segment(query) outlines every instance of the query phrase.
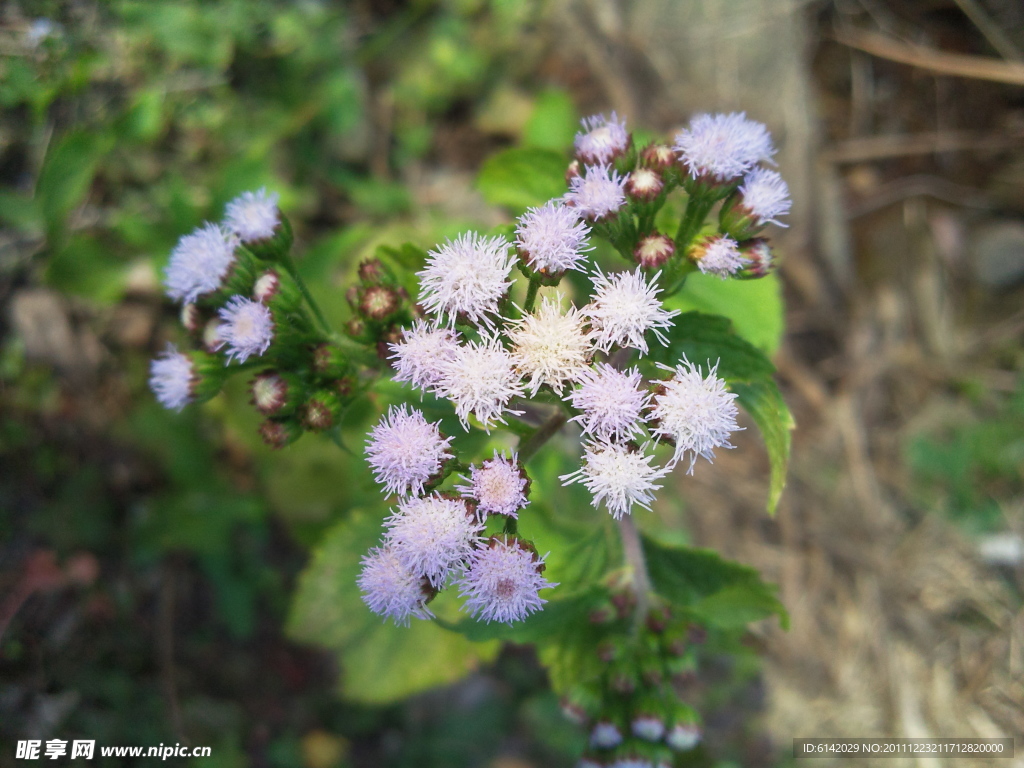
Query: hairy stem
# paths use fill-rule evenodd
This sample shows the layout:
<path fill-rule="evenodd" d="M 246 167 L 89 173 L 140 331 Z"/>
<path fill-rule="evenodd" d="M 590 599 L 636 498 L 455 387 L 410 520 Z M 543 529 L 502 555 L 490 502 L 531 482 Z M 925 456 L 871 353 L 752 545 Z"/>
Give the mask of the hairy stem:
<path fill-rule="evenodd" d="M 678 254 L 684 258 L 693 240 L 700 231 L 706 218 L 714 204 L 714 199 L 708 199 L 699 195 L 694 195 L 690 199 L 676 235 L 675 242 Z"/>
<path fill-rule="evenodd" d="M 564 410 L 560 409 L 555 412 L 544 422 L 526 439 L 520 443 L 519 452 L 519 461 L 523 464 L 555 434 L 560 430 L 567 420 L 567 416 Z"/>
<path fill-rule="evenodd" d="M 541 283 L 539 276 L 532 276 L 529 282 L 527 294 L 524 303 L 523 312 L 524 316 L 529 314 L 533 311 L 534 307 Z"/>
<path fill-rule="evenodd" d="M 618 522 L 619 530 L 623 545 L 624 558 L 627 566 L 632 573 L 632 581 L 636 599 L 633 630 L 635 635 L 639 632 L 647 615 L 649 607 L 649 598 L 652 588 L 640 537 L 631 515 L 626 514 Z"/>
<path fill-rule="evenodd" d="M 298 271 L 294 261 L 290 254 L 284 253 L 280 258 L 283 265 L 295 282 L 314 315 L 323 332 L 329 337 L 333 336 L 331 328 L 317 303 L 309 291 L 304 281 Z"/>

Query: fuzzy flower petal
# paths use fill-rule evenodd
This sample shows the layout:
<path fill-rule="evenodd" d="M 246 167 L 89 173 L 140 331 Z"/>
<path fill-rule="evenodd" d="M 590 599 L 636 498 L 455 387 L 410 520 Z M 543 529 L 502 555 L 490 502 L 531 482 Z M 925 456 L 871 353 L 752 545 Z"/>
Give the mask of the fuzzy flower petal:
<path fill-rule="evenodd" d="M 424 603 L 428 595 L 424 588 L 423 579 L 406 568 L 389 546 L 373 548 L 362 560 L 362 571 L 357 581 L 364 603 L 376 614 L 392 619 L 397 626 L 408 626 L 410 617 L 428 619 L 434 616 Z"/>
<path fill-rule="evenodd" d="M 555 274 L 574 269 L 582 269 L 585 253 L 593 249 L 588 240 L 589 228 L 585 223 L 580 221 L 580 211 L 556 201 L 550 201 L 543 206 L 529 209 L 519 219 L 515 243 L 525 262 L 531 269 L 548 274 Z"/>
<path fill-rule="evenodd" d="M 477 502 L 477 509 L 483 518 L 487 514 L 499 514 L 514 518 L 518 518 L 518 511 L 529 504 L 526 493 L 529 481 L 518 461 L 517 454 L 513 452 L 511 460 L 499 455 L 495 449 L 493 459 L 483 461 L 480 466 L 475 465 L 471 467 L 471 475 L 467 485 L 456 486 L 465 496 Z"/>
<path fill-rule="evenodd" d="M 280 223 L 280 212 L 278 208 L 279 195 L 275 192 L 270 194 L 264 187 L 254 192 L 245 192 L 226 205 L 224 225 L 238 236 L 243 243 L 252 243 L 267 239 L 273 236 L 277 227 Z"/>
<path fill-rule="evenodd" d="M 171 254 L 170 260 L 165 270 L 164 282 L 167 294 L 172 299 L 186 303 L 193 303 L 201 296 L 208 294 L 220 288 L 234 260 L 234 252 L 239 242 L 237 236 L 218 225 L 208 223 L 180 239 Z"/>
<path fill-rule="evenodd" d="M 777 221 L 777 217 L 788 214 L 792 205 L 787 184 L 778 173 L 772 170 L 757 167 L 751 170 L 744 178 L 739 190 L 743 206 L 755 219 L 760 226 L 770 222 L 780 226 L 787 226 Z"/>
<path fill-rule="evenodd" d="M 734 274 L 751 261 L 741 253 L 738 243 L 734 240 L 726 236 L 713 236 L 700 245 L 695 251 L 700 255 L 696 263 L 702 273 L 716 275 L 724 279 Z"/>
<path fill-rule="evenodd" d="M 191 359 L 178 351 L 174 345 L 169 343 L 165 351 L 151 362 L 149 384 L 161 405 L 167 409 L 181 411 L 193 398 L 192 390 L 196 374 Z"/>
<path fill-rule="evenodd" d="M 703 375 L 700 368 L 685 358 L 674 369 L 660 364 L 664 370 L 673 372 L 673 377 L 662 384 L 661 391 L 654 395 L 651 417 L 656 426 L 652 430 L 653 435 L 670 439 L 675 445 L 675 453 L 671 465 L 690 453 L 690 465 L 687 473 L 692 475 L 697 456 L 702 456 L 710 462 L 714 457 L 714 448 L 733 448 L 729 441 L 731 432 L 739 430 L 736 420 L 738 409 L 735 403 L 737 395 L 727 391 L 725 382 L 717 376 L 718 363 L 709 367 L 707 376 Z"/>
<path fill-rule="evenodd" d="M 632 272 L 621 272 L 605 275 L 598 267 L 592 277 L 595 291 L 590 303 L 583 308 L 582 313 L 590 319 L 596 347 L 606 352 L 616 345 L 636 348 L 645 355 L 649 348 L 644 334 L 651 330 L 662 344 L 668 344 L 661 330 L 671 328 L 671 318 L 679 314 L 678 310 L 666 311 L 657 297 L 660 290 L 656 285 L 660 272 L 647 282 L 639 267 Z"/>
<path fill-rule="evenodd" d="M 491 538 L 485 547 L 474 550 L 470 556 L 468 565 L 459 578 L 460 594 L 467 598 L 465 606 L 473 616 L 486 622 L 495 621 L 510 623 L 524 619 L 530 614 L 540 609 L 546 601 L 538 596 L 539 590 L 557 586 L 541 576 L 543 559 L 523 547 L 515 539 Z"/>
<path fill-rule="evenodd" d="M 492 328 L 493 320 L 490 316 L 499 314 L 498 305 L 512 283 L 510 273 L 516 257 L 509 249 L 509 243 L 502 237 L 485 237 L 470 231 L 430 252 L 425 269 L 417 273 L 421 283 L 419 303 L 427 310 L 451 327 L 460 315 L 477 324 Z"/>
<path fill-rule="evenodd" d="M 622 177 L 608 165 L 586 166 L 584 174 L 571 178 L 569 191 L 564 198 L 566 205 L 576 208 L 582 217 L 592 221 L 599 221 L 617 213 L 626 201 L 624 186 L 628 178 Z"/>
<path fill-rule="evenodd" d="M 577 377 L 580 387 L 569 393 L 568 398 L 574 408 L 583 412 L 571 419 L 580 423 L 584 433 L 600 440 L 627 440 L 642 433 L 644 424 L 642 416 L 651 395 L 643 388 L 643 379 L 636 367 L 623 372 L 606 363 L 600 363 Z"/>
<path fill-rule="evenodd" d="M 576 134 L 574 143 L 577 156 L 586 164 L 600 164 L 609 163 L 616 157 L 626 152 L 629 146 L 630 137 L 624 119 L 620 122 L 616 113 L 612 112 L 609 119 L 602 114 L 582 119 L 583 131 Z"/>
<path fill-rule="evenodd" d="M 219 315 L 222 321 L 217 332 L 222 342 L 228 349 L 228 358 L 243 362 L 251 356 L 261 356 L 267 351 L 274 337 L 274 323 L 270 309 L 266 305 L 242 296 L 233 296 L 227 305 L 219 310 Z"/>
<path fill-rule="evenodd" d="M 458 351 L 458 333 L 451 329 L 434 327 L 420 321 L 411 328 L 405 329 L 402 342 L 389 345 L 395 370 L 394 381 L 407 382 L 424 391 L 429 391 L 440 382 L 442 365 L 455 357 Z"/>
<path fill-rule="evenodd" d="M 585 328 L 586 319 L 576 307 L 570 307 L 564 315 L 560 309 L 562 295 L 553 298 L 545 296 L 536 312 L 519 319 L 508 335 L 512 344 L 512 356 L 519 372 L 530 380 L 526 386 L 534 397 L 541 386 L 546 384 L 560 394 L 567 380 L 574 380 L 586 370 L 593 351 L 590 331 Z"/>
<path fill-rule="evenodd" d="M 495 335 L 483 334 L 480 340 L 461 346 L 454 357 L 441 365 L 441 378 L 435 390 L 442 396 L 452 400 L 463 427 L 468 431 L 470 414 L 474 414 L 487 430 L 496 422 L 504 423 L 503 414 L 512 398 L 523 394 L 524 390 L 512 356 L 502 345 L 500 339 Z"/>
<path fill-rule="evenodd" d="M 646 445 L 637 450 L 618 443 L 600 441 L 584 445 L 584 458 L 582 467 L 575 472 L 560 477 L 564 485 L 579 482 L 586 486 L 593 496 L 592 504 L 596 508 L 603 502 L 614 518 L 619 519 L 625 514 L 630 514 L 634 503 L 648 510 L 655 497 L 653 492 L 662 486 L 656 482 L 667 474 L 669 469 L 650 466 L 654 456 L 646 454 Z"/>
<path fill-rule="evenodd" d="M 420 494 L 430 478 L 440 472 L 445 461 L 454 457 L 449 448 L 452 439 L 443 437 L 437 423 L 429 423 L 421 412 L 415 409 L 409 410 L 405 404 L 399 408 L 391 407 L 388 412 L 371 431 L 366 450 L 368 461 L 375 475 L 375 480 L 384 487 L 387 493 L 400 495 Z"/>
<path fill-rule="evenodd" d="M 775 152 L 768 129 L 759 122 L 748 120 L 743 112 L 726 114 L 699 114 L 691 122 L 690 128 L 677 134 L 674 148 L 688 168 L 692 177 L 709 176 L 719 181 L 727 181 L 741 176 L 759 162 L 770 160 Z"/>
<path fill-rule="evenodd" d="M 384 521 L 387 531 L 386 540 L 399 562 L 413 574 L 424 577 L 436 588 L 442 585 L 452 568 L 466 559 L 479 539 L 482 526 L 463 500 L 447 498 L 436 494 L 430 496 L 403 500 L 393 514 Z"/>

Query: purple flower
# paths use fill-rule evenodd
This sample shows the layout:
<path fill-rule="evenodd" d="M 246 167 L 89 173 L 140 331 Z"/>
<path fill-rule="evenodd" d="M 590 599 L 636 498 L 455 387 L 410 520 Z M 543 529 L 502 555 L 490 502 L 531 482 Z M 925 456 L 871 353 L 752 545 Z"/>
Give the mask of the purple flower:
<path fill-rule="evenodd" d="M 517 539 L 494 537 L 482 548 L 475 549 L 470 555 L 468 565 L 459 579 L 460 594 L 467 598 L 465 606 L 473 616 L 486 622 L 495 621 L 510 623 L 521 620 L 541 608 L 546 601 L 538 596 L 539 590 L 558 586 L 542 578 L 543 558 L 538 558 L 535 553 L 522 547 Z"/>
<path fill-rule="evenodd" d="M 225 307 L 221 308 L 218 313 L 222 321 L 217 330 L 221 345 L 226 345 L 228 349 L 228 360 L 235 359 L 240 363 L 252 356 L 262 356 L 271 345 L 274 335 L 274 323 L 270 309 L 264 304 L 242 296 L 233 296 Z"/>
<path fill-rule="evenodd" d="M 770 160 L 775 152 L 769 132 L 763 124 L 746 119 L 745 113 L 699 114 L 691 122 L 690 128 L 677 134 L 674 148 L 688 168 L 692 177 L 709 176 L 718 181 L 728 181 L 743 175 L 758 162 Z"/>
<path fill-rule="evenodd" d="M 391 407 L 388 412 L 371 431 L 366 450 L 368 461 L 375 475 L 375 481 L 384 486 L 387 493 L 401 495 L 422 493 L 424 486 L 432 476 L 439 474 L 445 461 L 454 457 L 449 450 L 451 439 L 442 436 L 437 423 L 429 423 L 421 412 L 415 409 L 409 410 L 405 404 L 399 408 Z"/>
<path fill-rule="evenodd" d="M 208 223 L 180 239 L 171 254 L 170 260 L 165 270 L 164 282 L 168 296 L 175 300 L 190 304 L 200 297 L 219 289 L 228 273 L 234 259 L 234 252 L 239 242 L 237 236 L 218 225 Z"/>

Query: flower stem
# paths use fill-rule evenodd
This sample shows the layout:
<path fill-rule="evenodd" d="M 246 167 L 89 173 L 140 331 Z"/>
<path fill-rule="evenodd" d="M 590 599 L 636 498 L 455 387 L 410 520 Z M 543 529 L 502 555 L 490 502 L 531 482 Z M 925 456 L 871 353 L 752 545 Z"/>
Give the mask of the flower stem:
<path fill-rule="evenodd" d="M 523 314 L 528 315 L 533 311 L 534 307 L 541 283 L 539 277 L 535 275 L 530 278 L 527 294 L 524 303 Z"/>
<path fill-rule="evenodd" d="M 696 194 L 690 198 L 685 212 L 681 220 L 675 239 L 677 253 L 684 258 L 693 240 L 700 231 L 715 201 L 716 200 Z"/>
<path fill-rule="evenodd" d="M 623 545 L 623 550 L 627 568 L 631 571 L 633 587 L 636 599 L 636 606 L 634 614 L 633 633 L 637 634 L 641 628 L 648 612 L 652 586 L 647 568 L 641 540 L 631 515 L 626 514 L 617 522 Z"/>
<path fill-rule="evenodd" d="M 308 304 L 321 328 L 329 337 L 333 335 L 332 330 L 321 310 L 316 302 L 298 271 L 294 261 L 289 253 L 285 253 L 280 256 L 281 262 L 290 275 L 295 281 L 300 291 Z"/>
<path fill-rule="evenodd" d="M 563 409 L 558 409 L 526 439 L 520 443 L 519 452 L 519 460 L 523 465 L 556 433 L 560 430 L 567 420 L 567 416 Z"/>

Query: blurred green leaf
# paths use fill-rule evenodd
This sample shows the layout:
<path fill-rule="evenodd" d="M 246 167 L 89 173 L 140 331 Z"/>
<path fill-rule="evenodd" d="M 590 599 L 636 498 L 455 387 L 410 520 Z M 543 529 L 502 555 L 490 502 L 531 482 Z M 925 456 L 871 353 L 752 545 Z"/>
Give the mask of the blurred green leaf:
<path fill-rule="evenodd" d="M 567 161 L 561 153 L 545 149 L 531 148 L 510 148 L 493 155 L 484 163 L 477 181 L 478 186 L 488 203 L 509 207 L 517 215 L 527 208 L 541 205 L 552 198 L 561 196 L 566 190 L 565 176 Z"/>
<path fill-rule="evenodd" d="M 36 199 L 48 229 L 52 233 L 62 228 L 66 216 L 81 203 L 89 189 L 101 158 L 113 145 L 113 136 L 79 128 L 69 132 L 55 142 L 47 154 L 38 179 L 36 189 Z"/>
<path fill-rule="evenodd" d="M 565 91 L 552 89 L 543 92 L 538 96 L 534 109 L 524 128 L 523 142 L 524 146 L 564 153 L 571 146 L 576 132 L 579 127 L 579 119 L 571 98 Z"/>
<path fill-rule="evenodd" d="M 356 584 L 362 557 L 379 542 L 382 532 L 382 518 L 363 511 L 355 511 L 327 534 L 300 578 L 287 625 L 288 634 L 300 641 L 314 643 L 336 651 L 341 668 L 340 685 L 343 694 L 350 700 L 367 703 L 387 703 L 424 690 L 458 680 L 482 662 L 494 657 L 498 649 L 498 643 L 474 644 L 458 634 L 446 630 L 434 622 L 413 620 L 411 627 L 397 627 L 374 614 L 363 604 Z M 450 618 L 452 605 L 447 602 L 447 613 Z M 444 593 L 435 603 L 451 596 Z"/>
<path fill-rule="evenodd" d="M 694 312 L 687 312 L 675 318 L 673 328 L 666 334 L 670 343 L 666 346 L 654 344 L 647 364 L 650 375 L 659 375 L 650 363 L 660 363 L 671 366 L 677 365 L 683 356 L 706 370 L 707 365 L 718 365 L 718 374 L 728 381 L 740 404 L 752 417 L 761 431 L 771 463 L 771 476 L 767 509 L 770 514 L 774 513 L 784 487 L 790 451 L 791 431 L 795 424 L 773 378 L 774 367 L 762 351 L 734 332 L 731 321 L 725 317 Z"/>

